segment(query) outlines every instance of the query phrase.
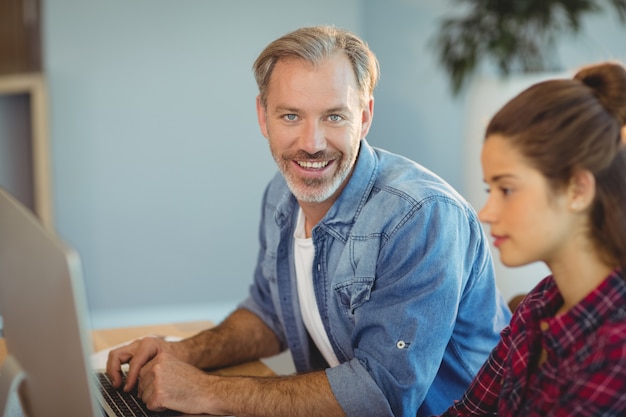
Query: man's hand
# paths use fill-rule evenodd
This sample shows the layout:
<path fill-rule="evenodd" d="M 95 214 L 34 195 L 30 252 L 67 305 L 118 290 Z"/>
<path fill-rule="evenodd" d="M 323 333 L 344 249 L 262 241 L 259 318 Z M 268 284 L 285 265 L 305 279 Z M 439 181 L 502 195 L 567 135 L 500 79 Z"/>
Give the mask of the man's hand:
<path fill-rule="evenodd" d="M 167 352 L 171 354 L 174 350 L 169 343 L 160 338 L 154 337 L 148 337 L 136 340 L 129 344 L 110 351 L 107 359 L 106 372 L 115 388 L 119 388 L 122 382 L 121 365 L 129 363 L 129 370 L 124 388 L 124 391 L 128 392 L 133 389 L 137 381 L 140 370 L 143 366 L 160 353 Z"/>
<path fill-rule="evenodd" d="M 160 353 L 142 367 L 139 374 L 138 387 L 138 396 L 145 402 L 148 409 L 156 411 L 163 411 L 167 409 L 171 409 L 190 414 L 200 414 L 211 408 L 207 402 L 211 396 L 210 376 L 199 369 L 178 359 L 169 353 Z"/>
<path fill-rule="evenodd" d="M 324 371 L 313 372 L 303 375 L 268 377 L 228 377 L 209 374 L 180 360 L 168 353 L 159 353 L 141 369 L 138 382 L 138 394 L 150 410 L 159 411 L 170 409 L 189 414 L 233 415 L 290 417 L 301 415 L 332 417 L 345 417 L 330 388 Z"/>
<path fill-rule="evenodd" d="M 344 415 L 333 394 L 324 371 L 311 372 L 306 374 L 282 377 L 226 377 L 209 374 L 202 371 L 271 356 L 280 352 L 280 342 L 271 329 L 256 314 L 244 309 L 237 309 L 218 326 L 178 342 L 167 342 L 161 338 L 149 337 L 138 340 L 110 352 L 108 357 L 106 371 L 116 389 L 122 384 L 121 365 L 129 363 L 129 370 L 124 390 L 129 391 L 137 386 L 139 395 L 149 409 L 157 411 L 171 409 L 190 414 L 208 413 L 215 415 L 284 416 L 305 415 L 330 417 Z"/>

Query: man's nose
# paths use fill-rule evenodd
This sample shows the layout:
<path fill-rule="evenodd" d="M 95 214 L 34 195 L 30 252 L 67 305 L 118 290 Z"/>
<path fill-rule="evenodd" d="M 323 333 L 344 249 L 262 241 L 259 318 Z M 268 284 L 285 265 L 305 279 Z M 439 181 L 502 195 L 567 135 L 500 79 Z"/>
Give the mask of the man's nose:
<path fill-rule="evenodd" d="M 325 129 L 317 122 L 309 122 L 304 124 L 300 139 L 300 148 L 310 154 L 315 154 L 315 153 L 325 149 L 327 144 L 325 134 Z"/>

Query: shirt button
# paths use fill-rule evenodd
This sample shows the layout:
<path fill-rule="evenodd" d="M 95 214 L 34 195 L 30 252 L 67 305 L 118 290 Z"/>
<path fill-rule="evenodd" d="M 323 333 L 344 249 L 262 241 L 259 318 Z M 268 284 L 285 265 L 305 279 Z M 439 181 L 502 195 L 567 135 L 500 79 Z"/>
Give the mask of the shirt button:
<path fill-rule="evenodd" d="M 406 347 L 406 343 L 403 341 L 401 340 L 397 342 L 396 347 L 399 349 L 404 349 Z"/>
<path fill-rule="evenodd" d="M 549 323 L 545 321 L 541 321 L 543 322 L 540 322 L 540 329 L 543 331 L 547 331 L 550 327 Z"/>

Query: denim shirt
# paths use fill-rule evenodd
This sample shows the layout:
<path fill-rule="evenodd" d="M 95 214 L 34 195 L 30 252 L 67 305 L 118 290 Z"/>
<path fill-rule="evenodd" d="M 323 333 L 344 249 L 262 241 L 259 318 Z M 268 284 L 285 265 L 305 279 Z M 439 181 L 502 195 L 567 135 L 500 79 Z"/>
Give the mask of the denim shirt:
<path fill-rule="evenodd" d="M 299 206 L 280 173 L 275 176 L 265 190 L 259 236 L 261 245 L 250 295 L 240 306 L 254 312 L 275 332 L 283 347 L 290 349 L 297 372 L 324 369 L 334 395 L 347 416 L 417 416 L 441 413 L 459 399 L 499 339 L 499 332 L 509 321 L 510 313 L 496 288 L 488 243 L 474 211 L 453 189 L 437 176 L 415 162 L 373 147 L 362 139 L 356 165 L 348 184 L 322 220 L 313 228 L 312 237 L 315 249 L 313 280 L 318 307 L 329 339 L 340 364 L 330 369 L 311 340 L 303 323 L 297 294 L 293 234 Z"/>

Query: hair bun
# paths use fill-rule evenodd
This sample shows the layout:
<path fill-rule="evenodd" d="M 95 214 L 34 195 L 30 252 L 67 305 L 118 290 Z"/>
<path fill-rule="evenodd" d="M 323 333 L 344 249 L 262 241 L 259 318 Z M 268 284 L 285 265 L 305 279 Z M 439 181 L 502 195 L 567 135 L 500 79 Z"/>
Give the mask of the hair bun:
<path fill-rule="evenodd" d="M 616 118 L 622 126 L 626 124 L 626 70 L 623 65 L 613 62 L 604 63 L 593 65 L 583 68 L 573 77 L 578 80 L 593 90 L 594 94 L 606 110 Z"/>

